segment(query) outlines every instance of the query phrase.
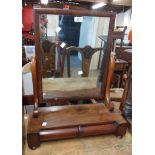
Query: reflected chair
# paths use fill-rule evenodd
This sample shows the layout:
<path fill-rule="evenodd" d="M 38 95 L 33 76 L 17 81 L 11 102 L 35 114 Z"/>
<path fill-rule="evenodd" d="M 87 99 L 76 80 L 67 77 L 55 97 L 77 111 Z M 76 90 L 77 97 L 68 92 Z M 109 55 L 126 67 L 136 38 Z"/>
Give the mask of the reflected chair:
<path fill-rule="evenodd" d="M 67 60 L 67 76 L 70 77 L 71 77 L 71 67 L 72 67 L 70 62 L 72 52 L 76 51 L 81 54 L 81 59 L 82 63 L 81 68 L 83 70 L 79 71 L 78 71 L 81 75 L 81 77 L 88 77 L 89 75 L 90 65 L 93 54 L 101 50 L 103 48 L 92 48 L 92 47 L 87 45 L 83 48 L 79 48 L 79 47 L 72 46 L 65 48 L 65 49 L 62 62 L 63 64 L 63 69 L 64 69 L 65 59 L 66 56 Z M 69 102 L 69 104 L 78 103 L 88 103 L 86 102 L 90 103 L 90 101 L 91 100 L 91 102 L 94 102 L 94 100 L 92 99 L 89 100 L 83 101 L 84 100 L 76 101 L 72 101 L 72 103 Z M 62 72 L 63 74 L 64 70 L 62 70 Z"/>
<path fill-rule="evenodd" d="M 63 66 L 62 72 L 64 72 L 65 57 L 67 57 L 67 76 L 70 77 L 71 77 L 71 69 L 70 60 L 70 56 L 72 52 L 77 51 L 81 54 L 82 65 L 82 69 L 81 76 L 84 77 L 88 77 L 89 75 L 90 65 L 93 54 L 96 53 L 96 52 L 101 50 L 103 48 L 91 48 L 93 47 L 86 45 L 88 46 L 83 47 L 85 48 L 74 47 L 76 46 L 71 46 L 66 48 L 63 56 L 62 65 L 63 63 L 62 68 Z"/>
<path fill-rule="evenodd" d="M 42 71 L 42 75 L 45 79 L 46 76 L 47 78 L 50 77 L 60 77 L 61 75 L 60 71 L 61 65 L 60 50 L 61 48 L 60 43 L 51 42 L 47 39 L 42 41 L 42 61 L 43 67 L 42 65 L 43 70 Z"/>
<path fill-rule="evenodd" d="M 97 52 L 97 51 L 101 51 L 103 49 L 101 48 L 93 48 L 90 46 L 86 46 L 83 48 L 76 47 L 74 46 L 70 46 L 65 49 L 65 52 L 63 58 L 63 66 L 64 68 L 65 58 L 66 55 L 67 59 L 67 73 L 68 77 L 71 77 L 71 73 L 70 58 L 71 52 L 76 50 L 77 51 L 81 53 L 82 61 L 82 72 L 81 77 L 87 77 L 89 76 L 90 64 L 93 54 Z M 106 89 L 106 98 L 105 103 L 108 103 L 106 104 L 112 106 L 110 107 L 109 107 L 112 111 L 114 107 L 113 108 L 113 103 L 111 103 L 110 98 L 110 87 L 115 65 L 114 66 L 115 59 L 113 55 L 111 55 L 110 63 L 109 67 L 108 76 L 108 81 Z M 97 103 L 98 101 L 99 100 L 90 99 L 89 104 L 91 100 L 92 103 Z M 81 101 L 79 102 L 78 100 L 78 103 L 81 103 Z M 83 101 L 82 102 L 83 104 Z M 87 101 L 86 102 L 87 104 Z"/>
<path fill-rule="evenodd" d="M 42 66 L 43 64 L 42 69 L 43 67 L 42 71 L 42 75 L 44 78 L 47 77 L 51 77 L 55 75 L 55 65 L 56 49 L 56 44 L 51 42 L 48 40 L 43 40 L 42 43 Z"/>

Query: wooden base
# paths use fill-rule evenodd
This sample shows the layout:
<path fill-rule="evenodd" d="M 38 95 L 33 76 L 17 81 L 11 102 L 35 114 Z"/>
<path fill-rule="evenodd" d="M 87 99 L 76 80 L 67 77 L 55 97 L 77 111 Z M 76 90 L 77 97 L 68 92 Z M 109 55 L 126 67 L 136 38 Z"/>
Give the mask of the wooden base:
<path fill-rule="evenodd" d="M 114 134 L 119 137 L 121 137 L 126 133 L 127 123 L 123 117 L 120 114 L 116 113 L 109 112 L 109 110 L 102 104 L 86 104 L 84 105 L 72 105 L 62 106 L 44 107 L 40 108 L 38 118 L 33 118 L 32 114 L 30 116 L 28 126 L 27 136 L 28 146 L 32 149 L 34 149 L 40 146 L 40 142 L 42 142 L 52 140 L 71 138 L 97 135 L 106 134 Z"/>

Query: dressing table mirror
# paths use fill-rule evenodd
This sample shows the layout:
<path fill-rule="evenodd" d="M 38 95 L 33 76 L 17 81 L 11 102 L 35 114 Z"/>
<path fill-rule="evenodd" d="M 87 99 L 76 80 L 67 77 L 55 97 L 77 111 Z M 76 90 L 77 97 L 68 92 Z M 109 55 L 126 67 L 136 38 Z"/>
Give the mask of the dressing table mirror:
<path fill-rule="evenodd" d="M 69 101 L 83 99 L 104 99 L 105 90 L 107 82 L 107 78 L 108 68 L 110 58 L 112 42 L 112 36 L 114 28 L 115 14 L 108 12 L 109 13 L 84 10 L 69 10 L 63 9 L 41 8 L 34 8 L 35 16 L 35 23 L 36 45 L 37 80 L 37 91 L 38 95 L 39 103 L 60 103 L 64 104 Z M 99 36 L 105 36 L 105 41 L 101 48 L 101 41 Z"/>
<path fill-rule="evenodd" d="M 110 112 L 111 109 L 108 89 L 114 66 L 114 57 L 111 57 L 111 53 L 115 19 L 115 14 L 111 12 L 103 12 L 87 10 L 66 9 L 62 9 L 42 7 L 34 7 L 35 43 L 36 57 L 31 61 L 34 93 L 34 109 L 29 119 L 27 135 L 28 145 L 31 149 L 35 149 L 40 146 L 40 143 L 45 141 L 52 140 L 96 135 L 107 134 L 114 134 L 117 136 L 121 137 L 126 133 L 127 123 L 121 115 L 120 113 Z M 64 105 L 58 106 L 57 102 L 65 103 L 71 101 L 87 100 L 89 99 L 101 99 L 103 103 L 90 104 Z M 102 47 L 99 45 L 101 44 L 99 36 L 103 35 L 106 41 Z M 55 106 L 45 107 L 38 107 L 42 103 L 51 103 Z"/>

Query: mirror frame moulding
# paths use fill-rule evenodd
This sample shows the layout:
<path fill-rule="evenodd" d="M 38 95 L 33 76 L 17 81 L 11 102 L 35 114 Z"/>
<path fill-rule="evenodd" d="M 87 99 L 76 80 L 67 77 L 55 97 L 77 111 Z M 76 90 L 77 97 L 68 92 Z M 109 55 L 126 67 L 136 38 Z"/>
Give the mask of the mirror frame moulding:
<path fill-rule="evenodd" d="M 109 28 L 107 42 L 107 51 L 105 56 L 106 58 L 106 62 L 104 62 L 104 65 L 106 65 L 104 72 L 104 79 L 102 76 L 101 94 L 101 98 L 105 99 L 105 95 L 108 71 L 108 66 L 110 61 L 110 57 L 112 46 L 113 37 L 114 33 L 114 29 L 116 13 L 92 10 L 80 9 L 82 10 L 77 9 L 77 11 L 74 7 L 74 9 L 64 9 L 49 7 L 34 6 L 33 9 L 34 17 L 34 21 L 35 39 L 35 47 L 36 65 L 37 83 L 37 88 L 38 104 L 40 103 L 44 103 L 43 97 L 42 84 L 42 76 L 40 60 L 41 60 L 41 53 L 40 36 L 39 19 L 39 15 L 43 14 L 60 15 L 66 15 L 81 16 L 85 16 L 104 17 L 109 17 L 110 19 L 109 24 Z M 101 69 L 101 77 L 103 74 L 103 69 Z"/>

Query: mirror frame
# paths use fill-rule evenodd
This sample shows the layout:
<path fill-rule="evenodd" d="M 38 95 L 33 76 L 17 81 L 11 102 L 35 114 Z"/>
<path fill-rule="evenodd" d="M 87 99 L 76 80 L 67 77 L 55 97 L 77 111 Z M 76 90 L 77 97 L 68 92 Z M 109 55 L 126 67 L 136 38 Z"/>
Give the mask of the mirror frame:
<path fill-rule="evenodd" d="M 102 67 L 100 72 L 102 79 L 101 88 L 101 98 L 103 98 L 104 100 L 105 94 L 107 81 L 108 71 L 108 66 L 110 61 L 110 57 L 112 46 L 113 37 L 114 33 L 114 29 L 116 13 L 110 12 L 98 11 L 82 9 L 81 10 L 77 9 L 70 9 L 50 8 L 49 6 L 45 7 L 38 6 L 34 6 L 33 10 L 34 16 L 34 21 L 35 39 L 35 51 L 36 63 L 37 85 L 37 89 L 38 103 L 44 103 L 43 97 L 42 84 L 42 79 L 41 62 L 40 64 L 41 56 L 41 51 L 40 38 L 39 19 L 39 15 L 43 14 L 64 15 L 84 16 L 105 17 L 109 17 L 110 19 L 109 24 L 109 28 L 107 40 L 107 49 L 105 54 L 105 58 L 106 60 L 104 63 L 105 69 L 103 74 L 103 69 Z M 104 73 L 104 77 L 103 75 Z"/>

